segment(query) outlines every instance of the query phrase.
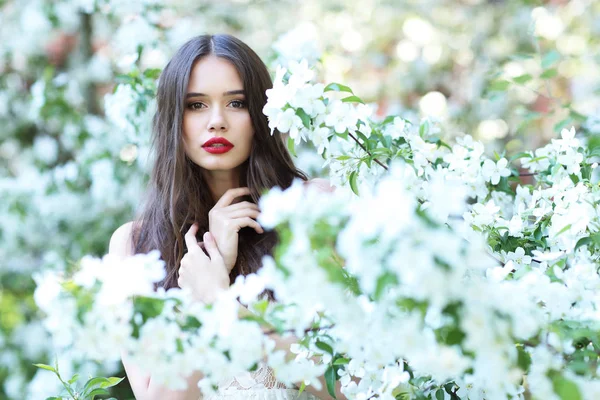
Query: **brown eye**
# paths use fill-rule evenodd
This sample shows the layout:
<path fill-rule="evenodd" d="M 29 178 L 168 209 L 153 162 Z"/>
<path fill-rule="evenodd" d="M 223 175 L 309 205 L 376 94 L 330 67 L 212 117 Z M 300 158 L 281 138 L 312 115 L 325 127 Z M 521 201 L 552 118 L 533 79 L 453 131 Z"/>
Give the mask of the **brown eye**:
<path fill-rule="evenodd" d="M 230 102 L 230 105 L 234 106 L 232 107 L 235 108 L 245 108 L 246 106 L 246 105 L 245 101 L 239 100 L 234 100 Z"/>
<path fill-rule="evenodd" d="M 197 110 L 204 107 L 204 104 L 199 102 L 196 102 L 188 104 L 188 109 L 193 110 Z"/>

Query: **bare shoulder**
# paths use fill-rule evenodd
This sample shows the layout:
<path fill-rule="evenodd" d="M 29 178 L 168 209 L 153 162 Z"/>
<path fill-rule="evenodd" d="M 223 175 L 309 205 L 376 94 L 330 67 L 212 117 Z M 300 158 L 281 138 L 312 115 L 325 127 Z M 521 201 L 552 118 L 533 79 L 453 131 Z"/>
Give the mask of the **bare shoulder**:
<path fill-rule="evenodd" d="M 320 190 L 320 191 L 330 193 L 335 191 L 336 187 L 331 185 L 329 181 L 329 180 L 322 178 L 315 178 L 305 182 L 305 186 L 308 187 L 314 187 Z"/>
<path fill-rule="evenodd" d="M 109 253 L 118 255 L 124 257 L 129 256 L 134 254 L 133 246 L 132 235 L 134 227 L 134 221 L 131 221 L 124 224 L 115 230 L 110 240 L 109 249 Z"/>

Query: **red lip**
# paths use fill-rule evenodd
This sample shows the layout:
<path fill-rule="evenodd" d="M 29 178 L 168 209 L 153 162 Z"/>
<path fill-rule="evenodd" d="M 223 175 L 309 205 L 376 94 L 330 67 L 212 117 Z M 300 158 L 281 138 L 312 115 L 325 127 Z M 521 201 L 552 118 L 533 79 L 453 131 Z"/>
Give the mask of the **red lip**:
<path fill-rule="evenodd" d="M 221 154 L 227 152 L 232 149 L 234 145 L 224 138 L 220 137 L 214 137 L 206 141 L 201 147 L 208 152 L 214 154 Z"/>

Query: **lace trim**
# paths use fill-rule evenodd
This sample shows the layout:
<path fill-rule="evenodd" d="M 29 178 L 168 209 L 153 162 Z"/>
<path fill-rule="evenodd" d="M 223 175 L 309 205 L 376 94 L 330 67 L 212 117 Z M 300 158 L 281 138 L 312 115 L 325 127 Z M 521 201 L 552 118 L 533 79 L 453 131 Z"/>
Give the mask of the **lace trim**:
<path fill-rule="evenodd" d="M 205 399 L 210 400 L 226 399 L 235 400 L 247 399 L 264 400 L 286 400 L 298 398 L 298 388 L 294 385 L 288 387 L 284 384 L 277 381 L 274 375 L 274 371 L 266 365 L 261 364 L 256 371 L 244 373 L 236 376 L 229 380 L 221 383 L 216 394 L 205 397 L 201 396 L 199 400 Z M 316 399 L 303 393 L 302 398 L 307 400 Z"/>
<path fill-rule="evenodd" d="M 259 367 L 256 371 L 241 374 L 235 377 L 230 381 L 220 386 L 220 390 L 236 389 L 239 390 L 262 389 L 288 389 L 288 387 L 282 383 L 277 381 L 274 375 L 274 371 L 269 367 L 264 365 Z"/>
<path fill-rule="evenodd" d="M 219 392 L 215 395 L 204 398 L 202 396 L 197 400 L 321 400 L 316 397 L 306 392 L 299 394 L 299 391 L 295 389 L 266 389 L 239 390 L 233 389 Z"/>

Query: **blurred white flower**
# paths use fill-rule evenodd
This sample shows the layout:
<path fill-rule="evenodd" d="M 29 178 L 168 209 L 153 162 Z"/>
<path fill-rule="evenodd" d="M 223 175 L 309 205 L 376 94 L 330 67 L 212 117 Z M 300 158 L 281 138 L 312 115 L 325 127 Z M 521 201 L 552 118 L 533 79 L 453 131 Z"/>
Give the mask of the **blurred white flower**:
<path fill-rule="evenodd" d="M 287 65 L 291 61 L 297 61 L 305 59 L 312 65 L 321 57 L 321 53 L 319 37 L 316 26 L 312 23 L 308 22 L 300 22 L 299 24 L 295 24 L 293 29 L 278 38 L 272 46 L 278 55 L 277 64 Z"/>
<path fill-rule="evenodd" d="M 137 53 L 138 46 L 149 48 L 153 46 L 157 41 L 159 37 L 158 30 L 145 18 L 137 16 L 127 20 L 122 24 L 119 27 L 112 40 L 115 50 L 121 55 L 125 56 Z"/>
<path fill-rule="evenodd" d="M 514 252 L 502 252 L 503 258 L 505 262 L 511 261 L 513 268 L 517 270 L 532 263 L 532 256 L 525 255 L 525 251 L 522 247 L 518 247 Z"/>
<path fill-rule="evenodd" d="M 37 136 L 34 141 L 33 148 L 36 158 L 42 161 L 46 164 L 51 164 L 55 162 L 57 158 L 58 154 L 58 145 L 57 141 L 53 138 L 49 136 Z"/>
<path fill-rule="evenodd" d="M 136 100 L 136 94 L 130 85 L 122 84 L 118 85 L 114 94 L 107 94 L 104 99 L 105 105 L 105 112 L 108 120 L 117 128 L 122 131 L 130 132 L 134 130 L 131 120 L 131 113 Z"/>
<path fill-rule="evenodd" d="M 481 172 L 486 181 L 490 182 L 491 184 L 496 185 L 499 183 L 501 177 L 507 177 L 511 175 L 511 171 L 507 168 L 508 160 L 504 158 L 502 158 L 496 162 L 489 159 L 486 159 L 482 165 Z"/>
<path fill-rule="evenodd" d="M 344 103 L 338 100 L 331 100 L 327 106 L 325 121 L 326 125 L 334 129 L 336 133 L 343 133 L 347 130 L 352 133 L 356 130 L 356 126 L 358 119 L 352 107 L 349 103 Z"/>

